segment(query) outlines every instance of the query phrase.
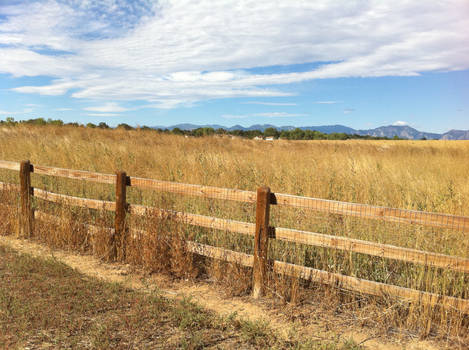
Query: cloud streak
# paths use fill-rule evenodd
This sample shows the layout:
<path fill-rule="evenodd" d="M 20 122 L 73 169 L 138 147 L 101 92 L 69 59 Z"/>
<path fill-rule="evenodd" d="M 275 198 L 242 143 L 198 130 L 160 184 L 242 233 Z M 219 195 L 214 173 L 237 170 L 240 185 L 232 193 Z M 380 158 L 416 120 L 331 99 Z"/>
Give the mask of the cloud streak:
<path fill-rule="evenodd" d="M 119 106 L 117 103 L 110 102 L 100 106 L 87 107 L 83 110 L 89 111 L 107 113 L 112 112 L 116 113 L 128 111 L 130 109 Z"/>
<path fill-rule="evenodd" d="M 325 105 L 334 104 L 340 103 L 343 101 L 316 101 L 313 103 L 318 104 L 327 104 Z"/>
<path fill-rule="evenodd" d="M 276 106 L 295 106 L 298 104 L 294 103 L 286 103 L 268 102 L 256 101 L 253 101 L 249 102 L 245 102 L 242 104 L 252 104 L 259 105 Z"/>

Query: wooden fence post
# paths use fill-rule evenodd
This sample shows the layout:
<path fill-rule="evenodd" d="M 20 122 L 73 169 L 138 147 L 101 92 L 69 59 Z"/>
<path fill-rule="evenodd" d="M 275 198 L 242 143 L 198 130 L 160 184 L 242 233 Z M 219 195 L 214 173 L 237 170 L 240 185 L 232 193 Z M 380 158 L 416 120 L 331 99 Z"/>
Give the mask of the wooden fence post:
<path fill-rule="evenodd" d="M 116 197 L 115 220 L 115 232 L 112 238 L 111 243 L 111 249 L 110 260 L 123 260 L 125 257 L 125 237 L 126 225 L 125 221 L 126 211 L 126 192 L 127 178 L 126 173 L 122 171 L 118 171 L 116 174 Z"/>
<path fill-rule="evenodd" d="M 258 188 L 257 193 L 256 218 L 256 225 L 254 247 L 253 281 L 253 297 L 257 299 L 263 296 L 265 287 L 267 270 L 268 256 L 269 219 L 270 211 L 270 188 L 265 186 Z"/>
<path fill-rule="evenodd" d="M 20 170 L 19 174 L 20 178 L 20 204 L 21 206 L 19 216 L 19 222 L 17 236 L 21 238 L 28 238 L 32 235 L 33 215 L 32 209 L 31 186 L 31 165 L 29 160 L 20 162 Z"/>

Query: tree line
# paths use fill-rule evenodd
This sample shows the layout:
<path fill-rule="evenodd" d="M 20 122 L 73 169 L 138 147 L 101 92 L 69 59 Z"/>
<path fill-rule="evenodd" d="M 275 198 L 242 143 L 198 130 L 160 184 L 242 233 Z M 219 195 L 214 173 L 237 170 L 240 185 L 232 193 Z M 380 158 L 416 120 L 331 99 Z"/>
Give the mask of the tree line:
<path fill-rule="evenodd" d="M 134 127 L 125 123 L 118 124 L 114 129 L 104 122 L 96 124 L 92 123 L 83 124 L 75 122 L 65 123 L 59 119 L 50 119 L 39 118 L 17 121 L 11 117 L 7 117 L 4 121 L 0 119 L 0 125 L 8 126 L 23 125 L 31 125 L 44 126 L 48 125 L 59 126 L 64 126 L 107 129 L 144 130 L 162 133 L 188 136 L 193 137 L 211 136 L 215 135 L 224 136 L 222 135 L 253 139 L 256 138 L 266 138 L 296 140 L 341 140 L 354 139 L 377 140 L 388 140 L 391 138 L 385 137 L 378 137 L 367 135 L 340 133 L 324 133 L 314 130 L 305 130 L 298 128 L 290 130 L 281 130 L 271 127 L 267 128 L 263 131 L 259 130 L 227 130 L 222 128 L 216 129 L 209 127 L 204 127 L 188 130 L 184 130 L 179 128 L 167 129 L 156 129 L 145 126 Z M 396 135 L 392 139 L 399 139 Z"/>

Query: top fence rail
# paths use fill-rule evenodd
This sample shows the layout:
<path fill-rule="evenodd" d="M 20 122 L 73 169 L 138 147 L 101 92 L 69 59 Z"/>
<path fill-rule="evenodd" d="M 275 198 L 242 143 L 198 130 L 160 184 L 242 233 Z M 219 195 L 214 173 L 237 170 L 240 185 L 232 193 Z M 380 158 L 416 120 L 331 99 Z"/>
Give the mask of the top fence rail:
<path fill-rule="evenodd" d="M 294 207 L 335 214 L 351 216 L 392 222 L 412 224 L 452 229 L 463 232 L 469 232 L 469 217 L 396 208 L 315 198 L 278 193 L 271 193 L 270 204 L 282 206 Z M 230 200 L 247 203 L 255 203 L 257 196 L 256 192 L 242 190 L 173 182 L 160 180 L 127 176 L 126 181 L 127 186 L 152 189 L 173 193 L 197 196 L 207 198 Z M 111 184 L 116 184 L 116 175 L 77 170 L 35 165 L 31 165 L 31 171 L 37 174 L 62 177 Z M 0 160 L 0 168 L 18 171 L 20 170 L 20 163 Z"/>

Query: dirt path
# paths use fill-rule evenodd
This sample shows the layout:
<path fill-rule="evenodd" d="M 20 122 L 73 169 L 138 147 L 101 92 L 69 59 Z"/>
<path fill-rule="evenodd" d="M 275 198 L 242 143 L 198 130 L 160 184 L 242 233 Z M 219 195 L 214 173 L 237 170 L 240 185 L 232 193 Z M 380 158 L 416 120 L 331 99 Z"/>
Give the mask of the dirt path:
<path fill-rule="evenodd" d="M 16 239 L 10 236 L 0 236 L 0 243 L 7 245 L 20 252 L 39 257 L 52 257 L 86 275 L 96 277 L 109 282 L 118 282 L 127 287 L 138 290 L 158 290 L 167 298 L 179 298 L 190 297 L 194 301 L 205 308 L 216 312 L 221 315 L 227 315 L 235 313 L 241 318 L 251 320 L 262 320 L 268 322 L 270 326 L 282 338 L 288 339 L 306 334 L 325 340 L 341 338 L 346 339 L 352 339 L 370 349 L 392 350 L 396 349 L 424 350 L 439 349 L 436 345 L 427 341 L 407 340 L 403 344 L 397 341 L 391 342 L 381 338 L 350 327 L 341 330 L 337 325 L 337 320 L 328 321 L 319 319 L 316 323 L 305 326 L 296 322 L 288 321 L 285 316 L 276 311 L 265 301 L 258 302 L 248 297 L 225 297 L 223 292 L 218 291 L 215 284 L 185 281 L 175 281 L 166 276 L 160 275 L 146 276 L 140 272 L 132 271 L 129 265 L 104 263 L 96 258 L 88 255 L 80 255 L 60 250 L 55 250 L 31 241 Z"/>

